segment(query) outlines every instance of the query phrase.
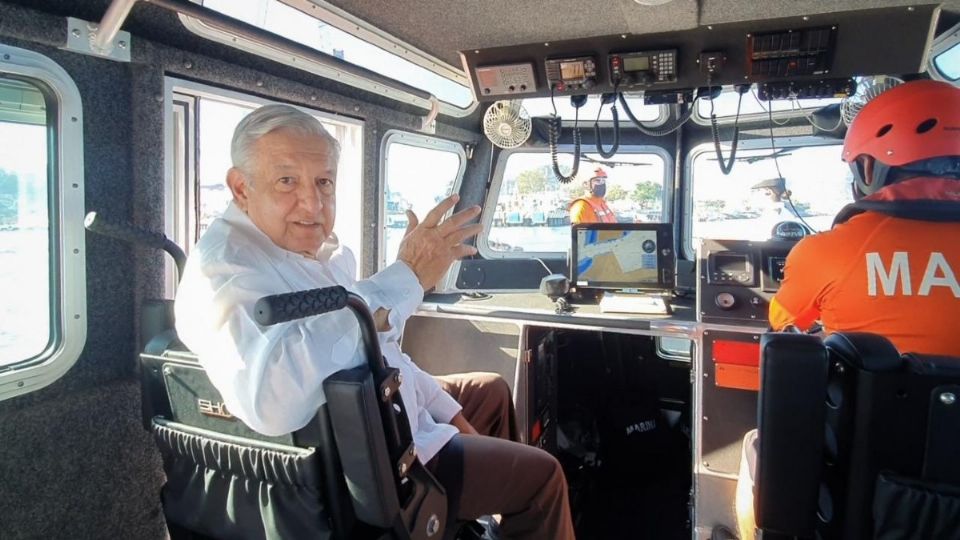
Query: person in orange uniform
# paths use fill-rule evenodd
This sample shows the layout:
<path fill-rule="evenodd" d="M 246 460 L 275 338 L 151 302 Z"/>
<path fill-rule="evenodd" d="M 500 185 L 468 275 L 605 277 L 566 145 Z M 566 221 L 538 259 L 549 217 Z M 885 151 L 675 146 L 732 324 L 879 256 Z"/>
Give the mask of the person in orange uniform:
<path fill-rule="evenodd" d="M 805 330 L 819 319 L 827 332 L 844 331 L 872 332 L 887 337 L 902 352 L 960 356 L 957 322 L 960 318 L 960 94 L 960 89 L 943 82 L 924 80 L 896 86 L 869 102 L 855 118 L 844 141 L 843 157 L 853 171 L 856 202 L 841 210 L 830 231 L 801 240 L 787 257 L 784 280 L 770 307 L 769 321 L 775 331 L 792 325 Z"/>
<path fill-rule="evenodd" d="M 571 224 L 588 223 L 617 223 L 616 214 L 610 209 L 605 200 L 607 174 L 603 168 L 598 167 L 588 181 L 584 183 L 590 194 L 576 199 L 569 205 L 570 220 Z"/>
<path fill-rule="evenodd" d="M 842 157 L 852 168 L 856 201 L 839 212 L 830 231 L 802 239 L 791 251 L 786 260 L 783 283 L 770 305 L 769 320 L 772 328 L 779 331 L 793 326 L 805 331 L 819 319 L 827 332 L 858 330 L 886 336 L 902 352 L 960 356 L 960 343 L 956 322 L 960 317 L 960 174 L 960 90 L 946 83 L 924 80 L 896 86 L 866 104 L 854 120 L 846 136 Z M 745 436 L 736 499 L 737 523 L 741 540 L 754 539 L 753 490 L 758 434 L 754 429 Z"/>

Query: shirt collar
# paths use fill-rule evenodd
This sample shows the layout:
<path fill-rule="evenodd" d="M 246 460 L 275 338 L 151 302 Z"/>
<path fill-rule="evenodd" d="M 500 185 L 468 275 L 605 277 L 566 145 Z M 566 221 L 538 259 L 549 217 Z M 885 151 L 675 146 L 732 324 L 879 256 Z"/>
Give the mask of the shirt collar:
<path fill-rule="evenodd" d="M 238 207 L 235 203 L 231 201 L 222 216 L 223 220 L 232 226 L 244 232 L 260 246 L 273 256 L 311 260 L 310 258 L 298 253 L 287 250 L 277 245 L 253 223 L 249 216 Z M 319 249 L 315 257 L 317 261 L 327 262 L 330 258 L 340 247 L 339 238 L 332 232 Z"/>

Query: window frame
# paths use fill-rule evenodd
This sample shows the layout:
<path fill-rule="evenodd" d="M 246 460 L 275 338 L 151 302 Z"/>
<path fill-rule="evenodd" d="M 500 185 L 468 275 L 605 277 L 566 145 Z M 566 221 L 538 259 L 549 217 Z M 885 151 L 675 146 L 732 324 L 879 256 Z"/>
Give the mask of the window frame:
<path fill-rule="evenodd" d="M 337 7 L 322 0 L 278 0 L 282 3 L 304 12 L 308 6 L 317 19 L 386 51 L 397 54 L 414 64 L 469 88 L 473 97 L 472 101 L 465 109 L 437 99 L 440 113 L 458 118 L 469 116 L 475 111 L 479 104 L 469 79 L 463 71 L 381 30 Z M 320 62 L 269 46 L 209 24 L 194 17 L 178 13 L 179 19 L 187 30 L 203 38 L 278 62 L 282 64 L 402 102 L 420 107 L 428 111 L 433 107 L 431 101 L 408 92 L 338 68 L 336 62 Z M 199 5 L 203 0 L 188 0 Z"/>
<path fill-rule="evenodd" d="M 932 78 L 952 84 L 956 86 L 960 85 L 960 78 L 952 79 L 948 78 L 940 69 L 936 62 L 938 57 L 955 46 L 960 46 L 960 23 L 958 23 L 936 38 L 928 54 L 927 71 Z"/>
<path fill-rule="evenodd" d="M 510 157 L 516 153 L 531 154 L 541 153 L 549 155 L 549 148 L 537 148 L 521 147 L 516 149 L 502 150 L 497 160 L 493 178 L 486 196 L 481 216 L 482 231 L 477 240 L 478 253 L 482 258 L 491 260 L 526 259 L 566 259 L 569 255 L 569 248 L 565 251 L 540 252 L 526 251 L 516 252 L 498 251 L 491 248 L 488 241 L 504 177 L 504 173 Z M 675 167 L 673 158 L 667 150 L 661 147 L 652 145 L 620 145 L 617 154 L 652 154 L 662 158 L 664 165 L 662 213 L 661 223 L 673 223 L 673 200 Z M 558 153 L 573 153 L 574 145 L 558 145 Z M 581 146 L 581 153 L 596 153 L 584 150 Z M 581 161 L 580 167 L 585 166 L 585 162 Z"/>
<path fill-rule="evenodd" d="M 682 213 L 683 225 L 682 243 L 680 249 L 685 260 L 696 261 L 696 246 L 692 244 L 693 192 L 693 164 L 695 159 L 702 154 L 715 152 L 714 142 L 706 142 L 696 146 L 690 151 L 685 159 L 682 193 L 683 201 Z M 808 136 L 784 137 L 775 137 L 776 146 L 778 150 L 786 147 L 793 148 L 828 146 L 842 146 L 843 140 L 806 135 Z M 760 139 L 744 140 L 739 141 L 738 150 L 759 150 L 771 148 L 769 137 Z M 726 145 L 726 150 L 729 151 L 729 141 L 721 142 L 721 146 Z"/>
<path fill-rule="evenodd" d="M 48 154 L 48 171 L 56 176 L 47 178 L 49 200 L 52 204 L 49 215 L 50 253 L 50 342 L 40 355 L 0 367 L 0 401 L 40 389 L 59 379 L 76 363 L 85 346 L 87 330 L 85 230 L 83 226 L 85 209 L 84 195 L 83 126 L 82 104 L 78 88 L 68 73 L 51 59 L 35 52 L 0 43 L 0 55 L 3 59 L 0 69 L 0 75 L 10 75 L 36 83 L 44 91 L 47 110 L 47 130 L 54 130 L 49 139 Z"/>
<path fill-rule="evenodd" d="M 315 117 L 327 119 L 334 122 L 353 125 L 361 129 L 361 142 L 366 136 L 366 122 L 360 119 L 276 100 L 272 100 L 256 95 L 230 90 L 166 75 L 164 79 L 164 116 L 163 127 L 164 149 L 164 230 L 166 235 L 188 253 L 192 245 L 185 244 L 183 234 L 191 234 L 189 211 L 200 202 L 196 198 L 199 162 L 195 160 L 198 153 L 198 100 L 204 98 L 244 106 L 283 103 L 294 107 Z M 185 98 L 194 100 L 188 108 L 185 142 L 188 146 L 184 168 L 185 178 L 179 179 L 175 177 L 176 154 L 180 150 L 174 147 L 174 102 Z M 172 296 L 176 290 L 176 280 L 175 267 L 169 259 L 165 259 L 165 288 L 167 296 Z M 364 167 L 364 156 L 361 147 L 360 170 Z M 178 185 L 176 180 L 186 180 L 187 186 Z M 361 185 L 360 203 L 362 208 L 363 189 Z M 179 195 L 186 192 L 186 196 Z M 363 238 L 361 230 L 361 243 Z"/>
<path fill-rule="evenodd" d="M 451 152 L 459 156 L 460 162 L 456 177 L 451 189 L 451 193 L 458 193 L 462 184 L 467 162 L 466 151 L 463 144 L 450 140 L 422 134 L 395 129 L 391 129 L 384 134 L 380 147 L 379 179 L 377 225 L 378 229 L 377 244 L 377 271 L 381 270 L 386 267 L 386 228 L 387 158 L 389 145 L 394 143 L 423 148 Z M 417 216 L 421 219 L 425 216 Z"/>

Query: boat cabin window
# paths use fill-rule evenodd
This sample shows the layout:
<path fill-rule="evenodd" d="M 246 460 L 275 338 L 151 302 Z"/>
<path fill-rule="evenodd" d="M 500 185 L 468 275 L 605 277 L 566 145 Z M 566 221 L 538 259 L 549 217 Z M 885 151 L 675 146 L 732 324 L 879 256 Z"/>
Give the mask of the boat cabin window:
<path fill-rule="evenodd" d="M 690 224 L 685 250 L 692 257 L 700 238 L 753 240 L 762 241 L 771 239 L 773 226 L 784 221 L 797 222 L 815 231 L 829 230 L 835 216 L 843 206 L 853 201 L 850 168 L 841 159 L 842 146 L 837 140 L 828 144 L 805 145 L 780 139 L 772 151 L 769 141 L 757 141 L 763 146 L 742 143 L 736 155 L 736 163 L 729 175 L 721 173 L 713 143 L 702 145 L 691 152 L 688 170 L 690 176 L 688 202 Z M 772 180 L 783 177 L 784 186 L 790 193 L 790 201 L 783 199 L 780 187 Z M 725 160 L 729 154 L 728 147 L 724 146 Z"/>
<path fill-rule="evenodd" d="M 401 240 L 405 234 L 408 221 L 406 215 L 407 210 L 413 211 L 422 220 L 435 205 L 458 189 L 465 169 L 466 158 L 463 146 L 454 142 L 416 134 L 394 131 L 385 137 L 383 157 L 384 187 L 381 199 L 383 231 L 380 243 L 382 247 L 380 261 L 381 268 L 395 261 Z"/>
<path fill-rule="evenodd" d="M 556 106 L 556 114 L 566 122 L 573 122 L 577 111 L 570 103 L 570 99 L 564 96 L 552 99 L 548 97 L 540 98 L 529 98 L 522 100 L 522 105 L 531 117 L 544 117 L 552 115 Z M 651 126 L 657 126 L 663 124 L 667 117 L 668 111 L 667 107 L 662 105 L 645 105 L 643 96 L 625 94 L 626 98 L 632 112 L 638 120 Z M 587 98 L 586 102 L 579 110 L 579 118 L 585 127 L 596 121 L 612 121 L 612 108 L 608 105 L 601 107 L 601 100 L 599 95 L 592 95 Z"/>
<path fill-rule="evenodd" d="M 657 348 L 657 352 L 659 356 L 666 359 L 689 362 L 693 354 L 693 340 L 681 337 L 667 336 L 657 336 L 655 340 Z"/>
<path fill-rule="evenodd" d="M 251 96 L 171 79 L 173 107 L 169 139 L 173 148 L 173 185 L 168 191 L 177 218 L 167 221 L 177 243 L 189 251 L 214 219 L 220 216 L 232 199 L 232 195 L 226 183 L 226 175 L 231 166 L 230 146 L 234 130 L 241 120 L 254 109 L 271 102 Z M 338 178 L 359 179 L 362 169 L 362 123 L 309 109 L 303 109 L 316 117 L 341 144 Z M 337 231 L 341 241 L 349 246 L 361 246 L 361 183 L 357 181 L 337 183 Z"/>
<path fill-rule="evenodd" d="M 332 6 L 320 6 L 308 1 L 255 0 L 240 2 L 229 0 L 202 0 L 204 6 L 307 46 L 359 67 L 431 94 L 441 101 L 463 112 L 475 103 L 472 91 L 461 72 L 438 59 L 429 56 Z M 215 30 L 201 24 L 187 24 L 189 29 L 217 40 Z M 387 89 L 371 81 L 360 82 L 366 89 L 388 94 Z M 293 61 L 292 66 L 302 68 L 306 63 Z M 263 47 L 254 47 L 258 54 L 263 54 Z M 234 46 L 238 44 L 238 39 L 229 38 Z"/>
<path fill-rule="evenodd" d="M 480 239 L 480 248 L 486 258 L 545 256 L 558 257 L 565 256 L 571 245 L 569 206 L 577 199 L 588 195 L 585 183 L 599 167 L 607 174 L 605 201 L 621 223 L 652 223 L 669 222 L 669 200 L 672 172 L 666 153 L 659 149 L 622 147 L 614 158 L 607 160 L 596 154 L 584 153 L 580 159 L 577 177 L 567 184 L 560 184 L 554 174 L 551 155 L 547 152 L 516 151 L 501 159 L 496 176 L 499 180 L 491 190 L 484 216 L 485 237 Z M 570 175 L 573 163 L 572 153 L 568 150 L 558 155 L 559 168 L 564 175 Z"/>
<path fill-rule="evenodd" d="M 4 238 L 0 252 L 0 290 L 5 300 L 2 307 L 4 324 L 0 330 L 0 365 L 7 365 L 38 356 L 46 349 L 51 339 L 50 308 L 50 219 L 48 173 L 49 150 L 44 95 L 36 84 L 0 76 L 0 235 Z"/>
<path fill-rule="evenodd" d="M 4 62 L 0 70 L 0 298 L 4 299 L 0 309 L 0 399 L 28 392 L 53 382 L 76 362 L 86 337 L 85 276 L 83 225 L 83 172 L 80 98 L 73 82 L 63 70 L 45 56 L 0 44 Z"/>
<path fill-rule="evenodd" d="M 951 81 L 956 81 L 960 80 L 960 42 L 958 42 L 935 58 L 934 62 L 937 69 L 944 78 Z"/>
<path fill-rule="evenodd" d="M 694 117 L 697 122 L 703 124 L 709 124 L 712 113 L 719 119 L 732 122 L 737 115 L 739 106 L 739 117 L 741 122 L 745 120 L 757 119 L 762 121 L 768 119 L 768 105 L 772 106 L 772 111 L 775 121 L 790 117 L 803 115 L 808 117 L 816 110 L 823 107 L 841 102 L 842 98 L 806 99 L 794 99 L 766 101 L 761 100 L 757 93 L 756 87 L 752 87 L 750 91 L 741 97 L 738 93 L 732 90 L 725 91 L 713 101 L 711 109 L 711 99 L 701 99 L 697 101 L 696 112 Z"/>

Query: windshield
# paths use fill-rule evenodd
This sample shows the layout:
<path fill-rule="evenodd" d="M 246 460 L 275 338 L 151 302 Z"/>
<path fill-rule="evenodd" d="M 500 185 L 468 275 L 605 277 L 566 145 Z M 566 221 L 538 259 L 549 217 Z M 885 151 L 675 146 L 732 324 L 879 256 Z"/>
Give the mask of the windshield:
<path fill-rule="evenodd" d="M 712 111 L 718 118 L 730 118 L 736 115 L 739 103 L 741 116 L 761 114 L 766 117 L 768 107 L 772 105 L 773 114 L 775 118 L 793 112 L 802 112 L 809 114 L 814 110 L 828 105 L 841 103 L 841 98 L 775 100 L 770 102 L 761 101 L 755 88 L 741 98 L 737 93 L 731 90 L 724 92 L 714 100 L 703 99 L 697 100 L 697 115 L 703 119 L 709 119 Z"/>
<path fill-rule="evenodd" d="M 568 98 L 564 97 L 554 98 L 544 97 L 542 98 L 525 98 L 522 103 L 530 116 L 535 117 L 549 116 L 554 113 L 554 106 L 558 115 L 565 121 L 573 121 L 577 113 Z M 604 121 L 612 121 L 611 105 L 601 105 L 600 96 L 588 96 L 586 103 L 579 109 L 579 120 L 589 123 L 599 120 Z M 627 102 L 631 111 L 639 121 L 653 123 L 659 120 L 665 106 L 657 105 L 645 105 L 643 97 L 626 95 Z M 620 117 L 623 122 L 629 122 L 622 110 L 622 105 L 617 101 L 616 106 L 621 110 Z"/>
<path fill-rule="evenodd" d="M 507 257 L 511 256 L 526 257 L 531 253 L 558 255 L 568 252 L 571 242 L 570 207 L 573 202 L 587 195 L 586 181 L 599 169 L 604 170 L 606 188 L 602 197 L 618 223 L 655 223 L 665 221 L 664 208 L 667 166 L 664 158 L 659 154 L 623 150 L 609 161 L 596 154 L 584 153 L 581 159 L 577 178 L 566 184 L 559 183 L 554 173 L 550 154 L 546 152 L 515 152 L 508 157 L 493 212 L 490 218 L 485 244 L 489 249 L 487 256 Z M 573 159 L 569 151 L 558 155 L 559 167 L 564 174 L 571 172 Z"/>
<path fill-rule="evenodd" d="M 723 239 L 770 240 L 772 227 L 780 221 L 795 221 L 805 223 L 815 231 L 828 230 L 837 211 L 853 200 L 851 189 L 851 173 L 846 163 L 841 160 L 841 144 L 776 148 L 776 161 L 770 148 L 738 151 L 734 168 L 728 176 L 722 174 L 712 145 L 696 153 L 692 165 L 692 213 L 687 245 L 688 253 L 692 255 L 701 238 Z M 784 180 L 782 186 L 789 193 L 785 193 L 776 180 L 781 175 Z"/>

